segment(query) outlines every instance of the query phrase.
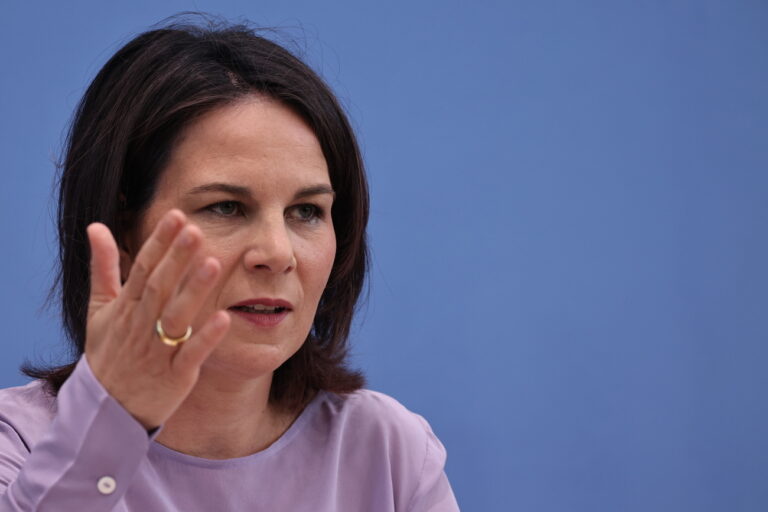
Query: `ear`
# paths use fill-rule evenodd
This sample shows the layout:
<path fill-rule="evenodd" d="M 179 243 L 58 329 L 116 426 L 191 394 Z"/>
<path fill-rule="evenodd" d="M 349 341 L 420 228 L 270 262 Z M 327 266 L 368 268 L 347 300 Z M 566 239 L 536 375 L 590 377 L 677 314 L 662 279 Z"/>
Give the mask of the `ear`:
<path fill-rule="evenodd" d="M 119 261 L 121 284 L 123 284 L 127 281 L 133 262 L 132 249 L 131 251 L 132 243 L 130 232 L 123 234 L 120 240 L 117 240 L 119 255 Z M 122 226 L 130 226 L 130 218 L 127 212 L 127 200 L 122 191 L 119 195 L 120 211 L 120 222 Z"/>
<path fill-rule="evenodd" d="M 134 249 L 134 245 L 132 235 L 130 232 L 124 234 L 118 242 L 119 261 L 121 284 L 124 284 L 128 279 L 133 263 L 134 258 L 137 253 Z"/>
<path fill-rule="evenodd" d="M 121 284 L 124 284 L 128 278 L 133 261 L 133 259 L 126 248 L 121 244 L 119 247 L 119 262 L 120 270 Z"/>

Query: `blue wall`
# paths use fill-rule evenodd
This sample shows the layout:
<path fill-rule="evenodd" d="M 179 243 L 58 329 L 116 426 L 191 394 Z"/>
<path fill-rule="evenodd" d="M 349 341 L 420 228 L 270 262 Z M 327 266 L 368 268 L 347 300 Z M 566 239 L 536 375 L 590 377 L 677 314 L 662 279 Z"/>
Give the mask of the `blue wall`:
<path fill-rule="evenodd" d="M 24 358 L 58 358 L 61 334 L 54 311 L 41 310 L 55 253 L 52 207 L 53 165 L 69 116 L 87 84 L 104 61 L 133 34 L 180 10 L 202 10 L 288 29 L 343 100 L 360 135 L 372 182 L 372 290 L 354 335 L 356 362 L 366 370 L 373 388 L 387 392 L 427 417 L 449 450 L 448 473 L 464 511 L 762 511 L 768 509 L 768 270 L 768 4 L 762 1 L 696 1 L 320 2 L 172 1 L 94 2 L 5 2 L 0 17 L 0 145 L 4 164 L 0 200 L 0 305 L 5 332 L 0 361 L 0 386 L 24 383 L 16 368 Z"/>

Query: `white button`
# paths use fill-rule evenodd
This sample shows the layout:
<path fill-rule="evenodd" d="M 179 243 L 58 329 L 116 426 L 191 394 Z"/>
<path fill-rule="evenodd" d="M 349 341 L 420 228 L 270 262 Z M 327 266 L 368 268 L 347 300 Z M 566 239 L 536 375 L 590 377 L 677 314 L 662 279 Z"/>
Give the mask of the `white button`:
<path fill-rule="evenodd" d="M 110 476 L 103 476 L 98 480 L 97 484 L 97 488 L 100 493 L 104 495 L 108 495 L 113 493 L 116 489 L 117 484 L 115 479 Z"/>

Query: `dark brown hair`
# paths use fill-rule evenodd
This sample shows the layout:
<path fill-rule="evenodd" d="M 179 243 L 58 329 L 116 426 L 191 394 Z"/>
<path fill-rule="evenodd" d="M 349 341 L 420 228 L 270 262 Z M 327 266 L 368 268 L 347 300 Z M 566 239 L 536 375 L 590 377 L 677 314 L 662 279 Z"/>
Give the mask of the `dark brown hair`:
<path fill-rule="evenodd" d="M 119 50 L 98 73 L 76 109 L 68 136 L 61 168 L 58 207 L 59 262 L 55 291 L 60 294 L 63 322 L 75 361 L 60 367 L 25 366 L 22 371 L 32 377 L 45 379 L 52 394 L 56 394 L 73 370 L 75 363 L 84 351 L 89 290 L 89 250 L 85 227 L 97 221 L 108 225 L 116 240 L 123 240 L 152 199 L 156 185 L 182 130 L 204 114 L 252 94 L 267 95 L 294 110 L 313 130 L 321 146 L 336 196 L 331 212 L 337 239 L 336 257 L 307 340 L 298 351 L 274 373 L 270 402 L 290 410 L 302 407 L 317 389 L 349 393 L 364 386 L 363 375 L 346 367 L 348 335 L 353 314 L 366 277 L 367 259 L 366 229 L 369 201 L 363 162 L 348 119 L 328 86 L 303 62 L 286 49 L 244 25 L 231 25 L 206 19 L 204 24 L 172 24 L 140 34 Z"/>

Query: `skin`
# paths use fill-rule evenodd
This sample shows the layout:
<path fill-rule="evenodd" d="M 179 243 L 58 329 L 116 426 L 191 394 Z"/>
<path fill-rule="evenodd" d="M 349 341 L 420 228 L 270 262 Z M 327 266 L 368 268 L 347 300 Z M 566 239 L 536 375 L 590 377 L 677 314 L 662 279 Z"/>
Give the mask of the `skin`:
<path fill-rule="evenodd" d="M 86 357 L 97 379 L 146 429 L 164 425 L 157 442 L 184 453 L 215 459 L 244 456 L 265 449 L 287 429 L 297 414 L 274 409 L 268 402 L 273 372 L 300 348 L 309 331 L 335 258 L 336 242 L 330 213 L 334 197 L 324 156 L 314 133 L 295 113 L 273 100 L 254 96 L 205 115 L 185 130 L 159 182 L 152 202 L 120 250 L 105 225 L 93 224 L 87 229 L 92 249 L 92 291 L 87 326 Z M 276 327 L 257 326 L 227 309 L 245 299 L 268 298 L 288 300 L 293 308 Z M 164 345 L 153 330 L 157 317 L 170 337 L 182 336 L 188 324 L 193 327 L 193 337 L 175 348 Z M 240 192 L 220 188 L 221 183 L 241 188 Z"/>

